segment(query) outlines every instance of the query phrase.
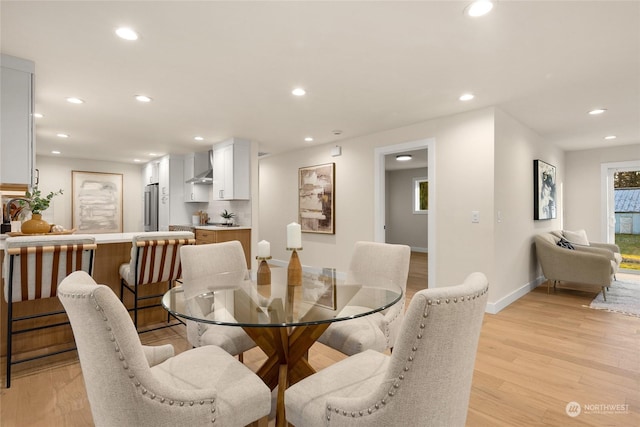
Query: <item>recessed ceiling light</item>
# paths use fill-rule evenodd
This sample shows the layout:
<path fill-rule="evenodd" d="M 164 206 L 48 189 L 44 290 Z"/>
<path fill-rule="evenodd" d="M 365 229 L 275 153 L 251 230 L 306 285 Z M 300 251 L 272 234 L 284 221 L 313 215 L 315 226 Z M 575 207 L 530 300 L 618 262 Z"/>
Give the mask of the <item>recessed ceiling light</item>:
<path fill-rule="evenodd" d="M 493 2 L 489 0 L 476 0 L 466 8 L 466 14 L 471 17 L 477 17 L 484 16 L 492 10 L 494 6 Z"/>
<path fill-rule="evenodd" d="M 154 156 L 154 157 L 159 155 L 159 154 L 151 152 L 152 153 L 149 153 L 150 156 Z"/>
<path fill-rule="evenodd" d="M 42 118 L 44 117 L 43 114 L 39 113 L 35 113 L 32 115 L 36 118 Z"/>
<path fill-rule="evenodd" d="M 60 133 L 58 133 L 57 136 L 61 138 L 68 138 L 69 136 L 68 134 Z"/>
<path fill-rule="evenodd" d="M 607 111 L 607 109 L 600 108 L 596 109 L 590 110 L 588 114 L 593 115 L 598 115 L 603 113 Z"/>
<path fill-rule="evenodd" d="M 408 154 L 400 154 L 402 155 L 397 155 L 396 158 L 397 161 L 408 161 L 412 159 L 412 156 Z"/>
<path fill-rule="evenodd" d="M 474 95 L 470 93 L 466 93 L 462 95 L 459 98 L 460 101 L 468 101 L 474 99 Z"/>
<path fill-rule="evenodd" d="M 605 140 L 613 140 L 617 138 L 617 136 L 615 135 L 609 135 L 604 137 Z"/>
<path fill-rule="evenodd" d="M 133 29 L 126 27 L 121 27 L 115 30 L 116 33 L 120 38 L 131 41 L 134 41 L 138 39 L 138 35 Z"/>
<path fill-rule="evenodd" d="M 314 139 L 311 137 L 306 137 L 305 136 L 304 141 L 308 142 L 312 142 Z"/>
<path fill-rule="evenodd" d="M 152 99 L 150 97 L 143 95 L 136 95 L 135 98 L 137 101 L 145 103 L 151 102 Z"/>
<path fill-rule="evenodd" d="M 83 100 L 76 97 L 69 97 L 65 99 L 67 100 L 67 102 L 75 104 L 81 104 L 85 102 Z"/>
<path fill-rule="evenodd" d="M 195 135 L 194 140 L 198 141 L 202 141 L 205 139 L 201 136 L 196 136 Z"/>
<path fill-rule="evenodd" d="M 62 153 L 61 152 L 56 150 L 52 150 L 51 153 L 52 154 L 58 155 Z"/>
<path fill-rule="evenodd" d="M 134 162 L 141 162 L 141 160 L 139 159 L 134 159 Z"/>
<path fill-rule="evenodd" d="M 292 92 L 293 95 L 298 96 L 304 96 L 306 93 L 305 89 L 301 88 L 295 88 Z"/>

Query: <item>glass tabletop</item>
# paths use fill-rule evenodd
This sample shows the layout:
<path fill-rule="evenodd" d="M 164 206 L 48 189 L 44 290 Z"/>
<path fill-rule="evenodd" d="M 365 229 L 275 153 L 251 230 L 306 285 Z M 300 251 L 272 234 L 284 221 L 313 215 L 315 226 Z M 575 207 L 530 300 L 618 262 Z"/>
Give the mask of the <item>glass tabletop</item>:
<path fill-rule="evenodd" d="M 287 286 L 287 269 L 276 267 L 271 269 L 271 285 L 258 285 L 247 271 L 223 273 L 190 280 L 180 279 L 181 286 L 174 287 L 165 294 L 162 301 L 163 306 L 175 316 L 200 322 L 223 325 L 247 327 L 276 327 L 299 326 L 334 322 L 368 315 L 384 310 L 398 302 L 402 296 L 402 289 L 394 283 L 376 280 L 376 286 L 356 283 L 349 283 L 336 279 L 335 269 L 323 269 L 316 272 L 303 274 L 303 282 L 301 286 Z"/>

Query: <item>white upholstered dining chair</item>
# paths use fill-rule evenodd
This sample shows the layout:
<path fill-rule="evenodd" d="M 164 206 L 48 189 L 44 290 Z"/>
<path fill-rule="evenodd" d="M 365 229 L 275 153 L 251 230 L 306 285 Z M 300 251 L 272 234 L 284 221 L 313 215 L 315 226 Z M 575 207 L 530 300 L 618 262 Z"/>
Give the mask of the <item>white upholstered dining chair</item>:
<path fill-rule="evenodd" d="M 381 352 L 388 348 L 393 349 L 397 334 L 404 316 L 406 295 L 406 287 L 410 261 L 411 251 L 409 246 L 402 245 L 360 241 L 356 242 L 347 275 L 346 283 L 355 283 L 367 287 L 386 287 L 390 285 L 398 286 L 402 289 L 403 295 L 400 301 L 385 311 L 343 322 L 332 323 L 318 341 L 348 355 L 352 355 L 370 349 Z M 349 304 L 350 313 L 344 310 L 341 315 L 356 314 L 364 310 L 358 309 L 357 300 L 352 300 Z"/>
<path fill-rule="evenodd" d="M 181 247 L 181 255 L 183 270 L 183 286 L 185 295 L 193 295 L 229 285 L 226 281 L 222 282 L 218 281 L 222 273 L 231 273 L 235 278 L 244 279 L 248 274 L 246 259 L 242 246 L 239 241 L 231 241 L 227 242 Z M 255 342 L 239 327 L 208 324 L 186 320 L 187 332 L 187 338 L 190 344 L 195 347 L 214 345 L 221 347 L 229 353 L 238 356 L 242 362 L 244 352 L 256 346 Z"/>
<path fill-rule="evenodd" d="M 109 287 L 96 284 L 90 276 L 83 272 L 76 272 L 67 277 L 60 285 L 58 295 L 69 317 L 77 345 L 80 362 L 95 426 L 146 426 L 155 427 L 184 425 L 189 427 L 218 425 L 231 426 L 242 426 L 259 421 L 265 427 L 271 404 L 271 392 L 259 377 L 218 346 L 207 346 L 183 352 L 175 356 L 171 345 L 153 347 L 142 345 L 136 330 L 126 309 Z"/>
<path fill-rule="evenodd" d="M 173 285 L 174 281 L 181 277 L 182 271 L 180 257 L 180 248 L 185 245 L 195 245 L 195 237 L 192 232 L 171 231 L 167 232 L 151 232 L 141 233 L 133 236 L 130 261 L 120 265 L 119 272 L 121 280 L 120 299 L 124 303 L 124 294 L 127 289 L 133 296 L 133 307 L 128 311 L 133 311 L 133 318 L 134 324 L 138 330 L 139 311 L 160 306 L 160 299 L 163 295 L 162 293 L 142 294 L 140 288 L 145 285 L 149 285 L 157 283 L 166 283 L 169 290 Z M 152 328 L 142 331 L 146 332 L 158 328 Z M 167 313 L 167 323 L 171 319 Z M 147 303 L 154 300 L 155 302 Z"/>
<path fill-rule="evenodd" d="M 390 356 L 370 350 L 349 357 L 304 379 L 285 390 L 285 403 L 287 420 L 297 427 L 343 426 L 355 427 L 420 426 L 439 426 L 456 427 L 465 425 L 478 341 L 488 294 L 487 278 L 481 273 L 472 273 L 461 285 L 422 290 L 416 293 L 410 303 L 393 352 Z"/>
<path fill-rule="evenodd" d="M 4 285 L 4 297 L 7 304 L 7 339 L 6 388 L 11 386 L 11 369 L 13 365 L 74 350 L 75 346 L 71 345 L 36 352 L 28 356 L 14 358 L 13 345 L 13 335 L 18 334 L 36 334 L 50 328 L 57 328 L 68 324 L 64 311 L 56 298 L 58 285 L 64 277 L 76 270 L 82 270 L 92 274 L 94 254 L 96 249 L 95 238 L 89 235 L 72 235 L 31 236 L 11 237 L 6 238 L 6 250 L 3 269 Z M 15 312 L 15 308 L 25 304 L 32 304 L 32 314 L 26 315 Z M 49 298 L 50 309 L 33 301 Z M 13 326 L 21 325 L 17 329 Z"/>

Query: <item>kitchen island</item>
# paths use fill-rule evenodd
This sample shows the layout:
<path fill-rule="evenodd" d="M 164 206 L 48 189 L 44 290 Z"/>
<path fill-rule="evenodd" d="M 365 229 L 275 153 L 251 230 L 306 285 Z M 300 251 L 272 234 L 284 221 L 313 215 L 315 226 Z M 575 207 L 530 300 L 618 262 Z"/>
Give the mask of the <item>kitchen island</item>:
<path fill-rule="evenodd" d="M 120 296 L 120 285 L 119 268 L 121 264 L 129 262 L 131 255 L 132 237 L 141 232 L 93 234 L 98 245 L 95 253 L 93 277 L 97 283 L 109 286 L 116 295 Z M 15 335 L 13 342 L 14 354 L 24 353 L 43 348 L 58 347 L 73 341 L 73 336 L 69 325 L 33 333 Z M 197 226 L 194 234 L 215 232 L 218 239 L 239 240 L 238 232 L 247 239 L 242 242 L 247 258 L 251 252 L 250 244 L 251 227 Z M 63 309 L 57 298 L 49 298 L 41 300 L 20 302 L 14 305 L 14 316 L 28 315 L 38 311 L 57 307 Z M 166 321 L 166 312 L 161 306 L 140 311 L 138 321 L 141 328 Z M 7 303 L 2 296 L 0 304 L 0 328 L 1 336 L 6 337 L 7 319 Z M 167 290 L 164 283 L 141 286 L 140 291 L 141 295 L 149 295 L 163 293 Z M 47 322 L 64 321 L 64 317 L 59 315 L 60 319 L 38 319 L 25 321 L 23 326 L 35 326 Z M 5 252 L 5 234 L 0 239 L 0 260 L 3 264 Z M 129 293 L 125 293 L 125 303 L 127 307 L 133 307 L 133 296 Z M 6 341 L 1 339 L 0 355 L 6 355 Z"/>

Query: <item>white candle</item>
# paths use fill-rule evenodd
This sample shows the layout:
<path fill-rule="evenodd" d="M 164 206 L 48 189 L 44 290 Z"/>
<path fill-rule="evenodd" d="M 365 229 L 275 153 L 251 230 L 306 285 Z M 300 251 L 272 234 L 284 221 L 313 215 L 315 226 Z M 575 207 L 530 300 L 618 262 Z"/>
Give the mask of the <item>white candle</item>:
<path fill-rule="evenodd" d="M 266 258 L 270 256 L 270 242 L 266 241 L 267 240 L 263 240 L 259 242 L 258 243 L 258 257 L 262 258 Z"/>
<path fill-rule="evenodd" d="M 287 225 L 287 248 L 302 248 L 301 239 L 301 228 L 300 224 L 294 222 Z"/>

